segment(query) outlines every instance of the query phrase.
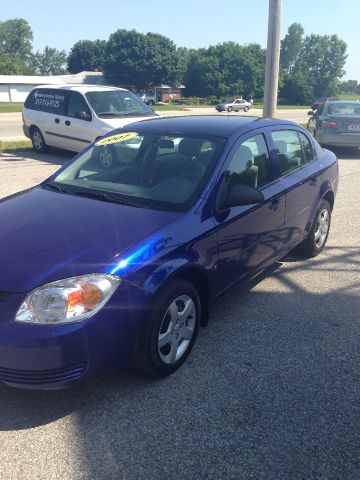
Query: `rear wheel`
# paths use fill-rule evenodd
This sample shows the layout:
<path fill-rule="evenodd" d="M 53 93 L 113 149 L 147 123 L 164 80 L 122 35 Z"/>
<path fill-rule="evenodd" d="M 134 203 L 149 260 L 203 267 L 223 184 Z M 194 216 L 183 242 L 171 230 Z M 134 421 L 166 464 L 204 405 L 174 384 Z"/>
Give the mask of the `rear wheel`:
<path fill-rule="evenodd" d="M 228 112 L 231 112 L 233 109 L 230 105 L 227 109 Z"/>
<path fill-rule="evenodd" d="M 330 228 L 331 222 L 331 208 L 329 204 L 326 200 L 322 200 L 317 211 L 311 230 L 307 238 L 299 245 L 298 249 L 300 253 L 306 257 L 310 258 L 315 256 L 319 254 L 324 249 L 328 236 Z"/>
<path fill-rule="evenodd" d="M 249 111 L 249 107 L 247 105 L 244 109 L 244 113 L 245 112 Z"/>
<path fill-rule="evenodd" d="M 150 315 L 144 328 L 135 365 L 145 373 L 155 377 L 159 377 L 168 375 L 175 371 L 186 359 L 192 348 L 197 336 L 201 312 L 201 306 L 198 293 L 192 284 L 184 280 L 177 280 L 167 285 L 157 296 L 150 311 Z"/>
<path fill-rule="evenodd" d="M 48 146 L 46 145 L 45 141 L 41 132 L 37 127 L 33 127 L 31 130 L 31 139 L 34 150 L 38 153 L 44 153 L 48 150 Z"/>

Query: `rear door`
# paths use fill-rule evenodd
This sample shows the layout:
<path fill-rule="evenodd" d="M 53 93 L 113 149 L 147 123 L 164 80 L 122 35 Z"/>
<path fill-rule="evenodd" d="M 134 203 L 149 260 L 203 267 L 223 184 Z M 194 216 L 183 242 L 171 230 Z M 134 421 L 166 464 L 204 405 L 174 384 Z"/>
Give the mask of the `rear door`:
<path fill-rule="evenodd" d="M 266 198 L 262 204 L 233 207 L 226 212 L 214 216 L 214 220 L 217 226 L 219 250 L 218 276 L 220 289 L 224 289 L 242 278 L 249 276 L 275 260 L 284 242 L 284 234 L 285 198 L 283 194 L 283 186 L 279 180 L 274 179 L 274 173 L 267 143 L 263 131 L 241 137 L 231 151 L 223 173 L 223 180 L 234 175 L 241 179 L 244 184 L 258 188 Z"/>
<path fill-rule="evenodd" d="M 300 131 L 295 127 L 285 127 L 280 126 L 271 128 L 270 133 L 272 147 L 275 153 L 277 161 L 277 166 L 286 197 L 285 220 L 285 228 L 287 232 L 287 250 L 300 241 L 310 229 L 311 223 L 317 203 L 321 182 L 318 165 L 316 161 L 316 156 L 312 142 L 305 131 Z"/>

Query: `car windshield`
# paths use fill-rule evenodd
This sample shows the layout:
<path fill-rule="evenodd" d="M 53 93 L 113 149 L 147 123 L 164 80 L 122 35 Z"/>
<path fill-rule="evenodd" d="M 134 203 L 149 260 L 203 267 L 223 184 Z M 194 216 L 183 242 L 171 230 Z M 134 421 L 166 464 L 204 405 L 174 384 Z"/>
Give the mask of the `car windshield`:
<path fill-rule="evenodd" d="M 132 116 L 152 116 L 156 114 L 136 96 L 130 91 L 112 90 L 110 91 L 95 91 L 86 93 L 86 96 L 90 104 L 98 117 L 102 118 Z"/>
<path fill-rule="evenodd" d="M 350 102 L 340 102 L 338 103 L 328 104 L 328 114 L 331 115 L 342 116 L 346 116 L 351 115 L 360 117 L 360 102 L 354 102 L 356 103 Z"/>
<path fill-rule="evenodd" d="M 225 139 L 206 135 L 196 136 L 177 134 L 142 133 L 134 131 L 127 132 L 123 131 L 99 140 L 56 176 L 42 186 L 66 194 L 90 196 L 101 200 L 141 207 L 174 211 L 185 211 L 192 206 L 200 194 L 225 143 Z"/>

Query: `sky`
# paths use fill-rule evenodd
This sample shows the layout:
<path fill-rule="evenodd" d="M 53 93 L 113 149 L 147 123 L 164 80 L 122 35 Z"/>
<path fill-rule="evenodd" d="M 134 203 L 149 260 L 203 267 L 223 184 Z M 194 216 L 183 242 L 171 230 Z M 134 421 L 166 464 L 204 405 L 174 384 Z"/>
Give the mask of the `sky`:
<path fill-rule="evenodd" d="M 167 36 L 179 47 L 197 48 L 206 47 L 227 41 L 234 41 L 240 44 L 258 43 L 265 47 L 267 42 L 268 0 L 181 0 L 177 2 L 166 0 L 109 0 L 94 3 L 89 0 L 63 0 L 57 3 L 50 0 L 14 0 L 10 2 L 2 2 L 0 13 L 0 21 L 15 18 L 23 18 L 29 22 L 34 35 L 33 50 L 43 50 L 46 45 L 68 53 L 73 45 L 80 40 L 108 39 L 110 35 L 118 29 L 134 29 L 142 33 L 153 32 Z M 346 73 L 343 79 L 354 79 L 360 82 L 360 0 L 282 0 L 281 38 L 285 37 L 288 27 L 294 22 L 301 23 L 305 30 L 305 34 L 336 34 L 348 44 L 348 58 L 345 67 Z"/>

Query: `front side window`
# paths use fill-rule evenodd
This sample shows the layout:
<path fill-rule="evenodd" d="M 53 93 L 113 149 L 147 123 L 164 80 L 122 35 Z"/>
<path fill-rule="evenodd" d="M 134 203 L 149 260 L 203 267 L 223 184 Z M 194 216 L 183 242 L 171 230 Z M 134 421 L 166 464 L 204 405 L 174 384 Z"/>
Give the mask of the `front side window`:
<path fill-rule="evenodd" d="M 81 115 L 86 116 L 89 121 L 91 118 L 91 113 L 89 108 L 85 100 L 81 94 L 77 92 L 71 92 L 68 105 L 68 116 L 76 118 L 81 118 Z"/>
<path fill-rule="evenodd" d="M 283 175 L 292 171 L 304 164 L 305 160 L 301 144 L 297 132 L 294 130 L 278 130 L 271 132 L 271 134 L 275 149 L 276 154 L 279 164 L 281 174 Z"/>
<path fill-rule="evenodd" d="M 246 140 L 237 147 L 230 162 L 229 168 L 228 169 L 231 175 L 236 176 L 238 181 L 252 187 L 257 188 L 269 183 L 272 179 L 272 173 L 271 162 L 265 140 L 263 134 L 258 134 Z"/>
<path fill-rule="evenodd" d="M 222 138 L 207 136 L 194 136 L 171 134 L 128 132 L 123 131 L 98 141 L 59 174 L 46 187 L 55 189 L 63 193 L 78 195 L 93 196 L 103 200 L 150 208 L 174 211 L 186 211 L 196 200 L 204 187 L 223 148 L 226 141 Z"/>
<path fill-rule="evenodd" d="M 141 116 L 154 116 L 155 114 L 142 100 L 131 92 L 118 90 L 112 90 L 108 91 L 95 91 L 86 93 L 86 97 L 97 116 L 101 118 Z"/>

